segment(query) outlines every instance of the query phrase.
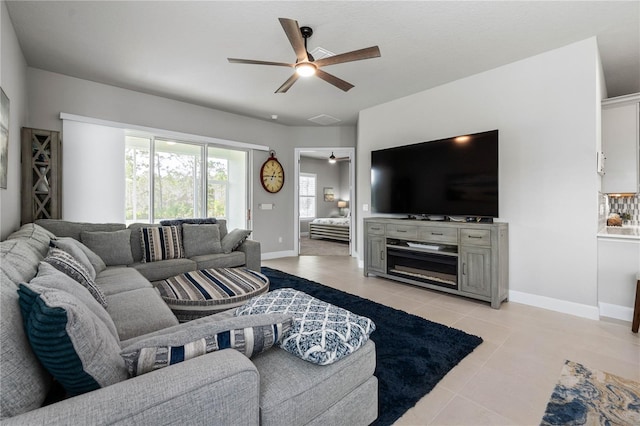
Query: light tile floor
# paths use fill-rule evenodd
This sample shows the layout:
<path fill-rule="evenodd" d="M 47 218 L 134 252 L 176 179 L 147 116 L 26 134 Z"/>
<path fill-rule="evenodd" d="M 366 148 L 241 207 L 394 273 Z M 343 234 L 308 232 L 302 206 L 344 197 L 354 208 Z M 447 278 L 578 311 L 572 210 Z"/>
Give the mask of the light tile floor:
<path fill-rule="evenodd" d="M 503 303 L 500 310 L 491 309 L 489 304 L 375 277 L 364 277 L 355 258 L 340 256 L 301 256 L 262 261 L 263 265 L 312 280 L 482 337 L 485 341 L 448 374 L 429 394 L 424 397 L 398 421 L 395 425 L 539 425 L 547 402 L 558 379 L 565 359 L 571 360 L 633 380 L 640 381 L 640 338 L 630 330 L 630 324 L 619 322 L 595 321 L 511 302 Z"/>

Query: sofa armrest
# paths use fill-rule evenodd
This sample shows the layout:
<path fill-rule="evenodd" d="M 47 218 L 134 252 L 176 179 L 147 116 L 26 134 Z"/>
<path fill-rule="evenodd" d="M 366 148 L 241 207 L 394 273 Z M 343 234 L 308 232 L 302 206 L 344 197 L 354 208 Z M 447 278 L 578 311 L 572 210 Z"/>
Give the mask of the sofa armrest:
<path fill-rule="evenodd" d="M 235 250 L 245 252 L 245 263 L 247 268 L 256 271 L 260 272 L 261 268 L 261 252 L 260 243 L 256 241 L 252 240 L 246 240 Z"/>
<path fill-rule="evenodd" d="M 3 419 L 2 425 L 71 424 L 209 424 L 257 425 L 259 421 L 259 373 L 250 360 L 235 350 L 228 349 L 205 355 L 78 396 L 10 418 Z"/>

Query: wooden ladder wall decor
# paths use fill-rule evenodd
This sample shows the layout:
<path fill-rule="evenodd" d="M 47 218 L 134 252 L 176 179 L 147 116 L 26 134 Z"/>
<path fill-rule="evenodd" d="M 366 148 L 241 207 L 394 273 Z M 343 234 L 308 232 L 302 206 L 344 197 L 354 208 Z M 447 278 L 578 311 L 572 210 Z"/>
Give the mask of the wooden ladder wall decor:
<path fill-rule="evenodd" d="M 61 145 L 59 132 L 28 128 L 22 128 L 22 189 L 21 222 L 23 224 L 32 222 L 38 219 L 46 218 L 57 219 L 61 218 Z"/>

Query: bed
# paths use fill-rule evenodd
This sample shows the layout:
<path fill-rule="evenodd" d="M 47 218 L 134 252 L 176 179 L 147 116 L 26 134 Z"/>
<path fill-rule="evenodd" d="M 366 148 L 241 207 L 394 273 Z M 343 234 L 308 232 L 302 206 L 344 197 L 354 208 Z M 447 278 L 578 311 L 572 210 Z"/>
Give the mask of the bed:
<path fill-rule="evenodd" d="M 320 239 L 320 238 L 337 240 L 342 241 L 349 241 L 350 237 L 350 229 L 351 217 L 340 217 L 338 218 L 317 218 L 309 223 L 309 235 L 310 239 L 316 238 Z"/>

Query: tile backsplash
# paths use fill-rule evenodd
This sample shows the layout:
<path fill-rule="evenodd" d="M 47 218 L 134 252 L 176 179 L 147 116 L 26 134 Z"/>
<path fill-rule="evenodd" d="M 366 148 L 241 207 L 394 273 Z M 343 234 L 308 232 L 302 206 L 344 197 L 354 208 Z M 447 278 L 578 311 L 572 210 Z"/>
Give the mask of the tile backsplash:
<path fill-rule="evenodd" d="M 607 196 L 608 202 L 608 213 L 619 213 L 623 218 L 623 224 L 626 225 L 640 226 L 640 193 L 633 196 L 615 197 Z M 629 215 L 629 219 L 624 219 L 623 213 Z"/>

